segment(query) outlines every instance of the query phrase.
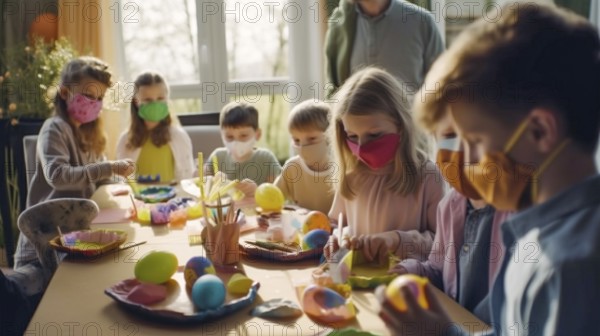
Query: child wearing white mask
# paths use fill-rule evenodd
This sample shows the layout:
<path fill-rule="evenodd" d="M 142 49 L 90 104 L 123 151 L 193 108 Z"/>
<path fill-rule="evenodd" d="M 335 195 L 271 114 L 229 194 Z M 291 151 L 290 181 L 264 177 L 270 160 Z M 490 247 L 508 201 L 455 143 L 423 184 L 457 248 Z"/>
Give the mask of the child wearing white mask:
<path fill-rule="evenodd" d="M 286 199 L 306 209 L 317 210 L 327 214 L 333 201 L 333 192 L 332 185 L 335 171 L 330 148 L 326 135 L 329 124 L 329 118 L 330 108 L 326 103 L 307 100 L 296 106 L 290 113 L 288 124 L 288 128 L 292 138 L 294 151 L 297 155 L 289 159 L 285 164 L 281 175 L 276 179 L 275 183 L 282 191 Z"/>
<path fill-rule="evenodd" d="M 221 134 L 225 147 L 218 148 L 209 156 L 208 161 L 212 162 L 214 155 L 218 159 L 218 170 L 226 174 L 228 179 L 233 180 L 237 179 L 243 182 L 240 189 L 246 193 L 244 186 L 250 187 L 255 183 L 259 185 L 267 182 L 271 184 L 281 172 L 281 166 L 273 153 L 267 149 L 255 147 L 256 142 L 261 138 L 261 131 L 258 124 L 258 112 L 256 108 L 246 103 L 233 102 L 226 105 L 221 111 L 220 122 Z M 205 169 L 208 175 L 213 175 L 212 165 L 208 164 Z"/>

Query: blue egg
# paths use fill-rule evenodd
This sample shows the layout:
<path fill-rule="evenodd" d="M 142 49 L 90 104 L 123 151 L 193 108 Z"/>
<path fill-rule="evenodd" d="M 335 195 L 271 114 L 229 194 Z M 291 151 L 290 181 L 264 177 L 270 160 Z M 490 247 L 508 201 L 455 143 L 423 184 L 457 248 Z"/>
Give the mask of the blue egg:
<path fill-rule="evenodd" d="M 215 309 L 221 306 L 225 302 L 226 290 L 222 281 L 216 275 L 206 274 L 197 279 L 192 288 L 192 299 L 196 307 L 201 310 Z"/>
<path fill-rule="evenodd" d="M 184 277 L 186 282 L 186 286 L 190 288 L 192 287 L 198 278 L 206 274 L 216 274 L 215 268 L 209 259 L 205 257 L 201 256 L 196 256 L 189 259 L 186 264 L 184 270 Z"/>
<path fill-rule="evenodd" d="M 326 245 L 330 235 L 326 230 L 319 229 L 315 229 L 307 233 L 304 237 L 302 242 L 302 246 L 303 250 L 308 250 L 322 248 Z"/>

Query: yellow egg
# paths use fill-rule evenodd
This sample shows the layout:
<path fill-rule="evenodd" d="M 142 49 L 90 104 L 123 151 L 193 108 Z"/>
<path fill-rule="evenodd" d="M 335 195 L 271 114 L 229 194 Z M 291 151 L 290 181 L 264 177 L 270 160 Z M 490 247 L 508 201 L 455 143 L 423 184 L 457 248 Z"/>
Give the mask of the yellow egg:
<path fill-rule="evenodd" d="M 255 194 L 255 200 L 258 206 L 262 208 L 266 212 L 278 212 L 282 210 L 284 205 L 285 200 L 283 194 L 279 188 L 273 184 L 269 183 L 263 183 L 256 189 Z"/>
<path fill-rule="evenodd" d="M 240 273 L 235 273 L 230 279 L 227 285 L 227 289 L 231 294 L 238 295 L 247 295 L 253 283 L 253 280 Z"/>
<path fill-rule="evenodd" d="M 419 305 L 424 309 L 428 309 L 429 307 L 425 294 L 425 285 L 429 282 L 426 278 L 411 274 L 405 274 L 397 277 L 386 287 L 386 295 L 392 304 L 398 311 L 403 312 L 407 311 L 407 306 L 405 301 L 401 292 L 401 287 L 408 287 L 416 299 Z"/>
<path fill-rule="evenodd" d="M 137 216 L 138 221 L 144 223 L 150 223 L 151 219 L 150 210 L 149 208 L 144 207 L 138 209 Z"/>
<path fill-rule="evenodd" d="M 178 262 L 177 258 L 173 253 L 165 251 L 151 251 L 138 260 L 135 266 L 134 272 L 136 279 L 141 282 L 159 284 L 166 282 L 174 275 L 178 267 Z"/>
<path fill-rule="evenodd" d="M 330 223 L 328 216 L 323 213 L 319 211 L 310 211 L 307 215 L 303 222 L 302 227 L 302 233 L 305 234 L 313 230 L 318 229 L 326 230 L 327 232 L 331 232 L 331 228 Z"/>
<path fill-rule="evenodd" d="M 201 217 L 203 214 L 202 204 L 198 204 L 188 207 L 186 210 L 188 219 L 195 219 Z"/>

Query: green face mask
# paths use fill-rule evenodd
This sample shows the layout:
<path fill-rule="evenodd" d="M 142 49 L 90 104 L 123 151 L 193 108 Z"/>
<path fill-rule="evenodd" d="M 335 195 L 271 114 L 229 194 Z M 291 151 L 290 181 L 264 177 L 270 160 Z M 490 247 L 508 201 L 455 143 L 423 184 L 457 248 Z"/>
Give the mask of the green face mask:
<path fill-rule="evenodd" d="M 158 122 L 164 119 L 169 115 L 168 107 L 166 102 L 160 101 L 153 102 L 147 103 L 139 107 L 138 115 L 143 119 L 149 121 Z"/>

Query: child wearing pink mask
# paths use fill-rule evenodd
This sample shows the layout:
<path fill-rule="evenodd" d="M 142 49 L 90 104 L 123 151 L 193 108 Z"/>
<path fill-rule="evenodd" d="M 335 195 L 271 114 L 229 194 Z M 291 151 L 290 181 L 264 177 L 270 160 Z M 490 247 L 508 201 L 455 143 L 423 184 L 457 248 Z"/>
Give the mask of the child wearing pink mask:
<path fill-rule="evenodd" d="M 36 152 L 36 170 L 31 182 L 27 198 L 27 207 L 47 200 L 61 198 L 90 198 L 98 185 L 115 181 L 114 174 L 126 177 L 132 174 L 135 169 L 133 162 L 129 160 L 107 161 L 104 155 L 106 140 L 101 118 L 102 101 L 107 90 L 111 83 L 111 75 L 106 64 L 100 60 L 92 57 L 81 57 L 68 62 L 61 75 L 60 88 L 54 100 L 55 115 L 45 121 L 38 136 Z M 25 236 L 20 234 L 15 259 L 15 269 L 31 264 L 41 267 L 34 246 Z"/>
<path fill-rule="evenodd" d="M 361 250 L 367 261 L 386 262 L 390 253 L 406 258 L 426 259 L 431 249 L 436 225 L 436 208 L 443 194 L 442 179 L 434 163 L 427 159 L 427 154 L 421 148 L 423 136 L 414 126 L 409 107 L 408 99 L 397 80 L 385 71 L 374 68 L 366 68 L 349 78 L 336 95 L 337 104 L 333 107 L 333 142 L 340 171 L 333 204 L 328 216 L 336 219 L 341 212 L 348 223 L 350 240 L 342 243 L 349 243 L 351 248 Z M 326 250 L 326 258 L 331 259 L 340 242 L 333 240 Z"/>

